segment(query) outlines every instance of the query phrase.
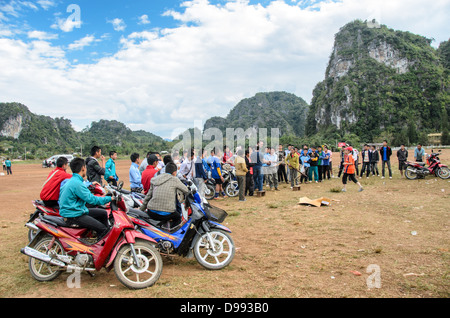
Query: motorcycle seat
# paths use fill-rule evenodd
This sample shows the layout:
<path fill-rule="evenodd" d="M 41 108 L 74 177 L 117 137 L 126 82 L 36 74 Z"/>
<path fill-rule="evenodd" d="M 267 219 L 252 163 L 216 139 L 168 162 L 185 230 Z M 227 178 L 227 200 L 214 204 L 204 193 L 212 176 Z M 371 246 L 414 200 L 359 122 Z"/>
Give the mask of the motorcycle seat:
<path fill-rule="evenodd" d="M 149 215 L 147 213 L 140 210 L 139 209 L 129 208 L 129 209 L 128 213 L 133 216 L 134 215 L 138 217 L 143 219 L 148 220 L 150 219 Z"/>
<path fill-rule="evenodd" d="M 63 227 L 79 228 L 81 226 L 74 224 L 73 224 L 66 222 L 64 217 L 59 216 L 43 215 L 42 218 L 45 222 L 47 222 L 56 226 Z"/>

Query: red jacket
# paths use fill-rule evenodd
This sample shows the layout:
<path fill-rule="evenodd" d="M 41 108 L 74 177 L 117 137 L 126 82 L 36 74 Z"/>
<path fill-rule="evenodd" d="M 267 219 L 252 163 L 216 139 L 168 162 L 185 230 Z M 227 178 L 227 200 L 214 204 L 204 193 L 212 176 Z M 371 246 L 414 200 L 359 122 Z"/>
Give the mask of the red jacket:
<path fill-rule="evenodd" d="M 153 177 L 158 171 L 154 166 L 150 165 L 148 165 L 142 174 L 141 181 L 143 186 L 144 192 L 144 194 L 148 194 L 147 193 L 150 188 L 151 182 L 151 180 Z"/>
<path fill-rule="evenodd" d="M 63 168 L 58 167 L 50 172 L 45 183 L 44 184 L 42 189 L 40 195 L 41 200 L 47 201 L 51 200 L 55 200 L 55 201 L 59 199 L 61 182 L 72 177 L 72 174 L 67 173 Z"/>

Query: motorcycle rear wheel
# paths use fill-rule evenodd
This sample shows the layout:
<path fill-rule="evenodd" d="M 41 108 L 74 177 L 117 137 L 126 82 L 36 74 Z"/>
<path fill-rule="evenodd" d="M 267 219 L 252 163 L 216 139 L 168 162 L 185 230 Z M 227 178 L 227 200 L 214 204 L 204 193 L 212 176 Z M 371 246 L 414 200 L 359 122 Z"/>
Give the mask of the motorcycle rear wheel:
<path fill-rule="evenodd" d="M 155 284 L 158 280 L 162 272 L 163 262 L 160 254 L 157 250 L 151 243 L 145 241 L 135 242 L 134 247 L 135 251 L 140 263 L 139 268 L 136 264 L 132 253 L 131 246 L 128 244 L 122 246 L 117 255 L 114 262 L 114 270 L 119 281 L 130 289 L 141 289 L 149 287 Z"/>
<path fill-rule="evenodd" d="M 437 172 L 438 177 L 440 177 L 442 179 L 449 179 L 450 177 L 450 169 L 447 167 L 442 167 L 438 169 Z"/>
<path fill-rule="evenodd" d="M 230 235 L 224 231 L 218 230 L 212 230 L 209 234 L 211 235 L 214 246 L 214 251 L 210 244 L 208 237 L 208 233 L 205 233 L 197 237 L 193 248 L 195 257 L 199 264 L 208 269 L 213 270 L 219 270 L 229 265 L 233 259 L 235 254 L 235 245 Z"/>
<path fill-rule="evenodd" d="M 235 197 L 239 194 L 238 183 L 235 181 L 231 182 L 230 182 L 226 185 L 225 190 L 226 195 L 230 197 Z"/>
<path fill-rule="evenodd" d="M 215 189 L 214 185 L 208 184 L 206 185 L 205 194 L 205 198 L 208 200 L 212 200 L 214 198 L 215 194 Z"/>
<path fill-rule="evenodd" d="M 416 170 L 410 167 L 406 167 L 408 168 L 405 171 L 405 177 L 410 180 L 414 180 L 418 178 L 418 174 L 414 171 Z"/>
<path fill-rule="evenodd" d="M 63 269 L 60 267 L 55 265 L 51 265 L 47 263 L 32 257 L 29 257 L 29 269 L 32 277 L 38 281 L 51 281 L 58 277 L 62 273 Z M 50 253 L 55 254 L 66 254 L 61 243 L 56 239 L 50 249 L 48 247 L 54 237 L 47 235 L 39 240 L 33 248 L 45 254 L 49 255 Z"/>

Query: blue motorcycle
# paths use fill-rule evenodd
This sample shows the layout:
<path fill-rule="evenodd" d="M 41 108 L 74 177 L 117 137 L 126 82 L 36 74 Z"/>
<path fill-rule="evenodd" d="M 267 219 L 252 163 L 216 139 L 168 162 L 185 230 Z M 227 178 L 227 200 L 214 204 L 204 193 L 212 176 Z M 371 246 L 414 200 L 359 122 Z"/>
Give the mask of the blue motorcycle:
<path fill-rule="evenodd" d="M 171 226 L 170 222 L 154 220 L 150 218 L 148 214 L 137 209 L 129 209 L 128 215 L 135 225 L 136 229 L 147 235 L 157 241 L 157 247 L 161 254 L 177 254 L 184 257 L 192 257 L 192 254 L 201 265 L 206 268 L 212 270 L 218 270 L 223 268 L 230 264 L 234 257 L 235 253 L 235 246 L 230 234 L 232 231 L 220 223 L 226 218 L 227 214 L 224 210 L 211 206 L 206 199 L 200 197 L 194 184 L 190 181 L 187 186 L 191 190 L 180 203 L 182 214 L 182 220 L 180 224 Z"/>

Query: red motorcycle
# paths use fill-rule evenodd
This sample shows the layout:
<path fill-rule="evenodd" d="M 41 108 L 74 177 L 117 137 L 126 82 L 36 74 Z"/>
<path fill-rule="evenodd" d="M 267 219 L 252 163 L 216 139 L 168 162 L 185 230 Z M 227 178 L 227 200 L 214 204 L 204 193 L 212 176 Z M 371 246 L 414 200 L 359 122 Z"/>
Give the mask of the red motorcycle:
<path fill-rule="evenodd" d="M 40 215 L 44 214 L 52 216 L 59 216 L 59 207 L 50 207 L 45 205 L 43 201 L 39 200 L 33 200 L 32 203 L 36 210 L 31 214 L 29 219 L 27 223 L 31 223 Z M 97 196 L 103 196 L 107 194 L 104 188 L 102 188 L 100 184 L 92 184 L 87 187 L 91 192 L 93 194 Z M 36 234 L 36 231 L 32 229 L 29 229 L 28 236 L 29 242 L 33 239 Z"/>
<path fill-rule="evenodd" d="M 431 155 L 427 155 L 427 161 L 428 167 L 425 167 L 426 163 L 411 162 L 407 162 L 407 167 L 405 173 L 406 178 L 410 180 L 414 180 L 416 179 L 423 178 L 428 175 L 434 175 L 443 179 L 450 179 L 450 170 L 447 165 L 441 164 L 440 160 L 438 155 L 440 155 L 440 151 L 437 153 L 432 153 Z"/>
<path fill-rule="evenodd" d="M 104 267 L 109 272 L 113 267 L 119 281 L 130 289 L 138 289 L 150 287 L 158 280 L 162 272 L 163 263 L 160 255 L 154 246 L 157 242 L 145 235 L 135 230 L 134 225 L 126 213 L 126 207 L 120 195 L 117 200 L 111 202 L 108 217 L 110 226 L 107 234 L 99 240 L 94 240 L 90 230 L 76 226 L 66 222 L 65 218 L 44 213 L 38 214 L 34 221 L 26 224 L 29 229 L 35 231 L 36 235 L 26 247 L 22 248 L 21 252 L 29 257 L 29 267 L 32 277 L 39 281 L 50 281 L 55 279 L 64 271 L 86 271 L 90 274 Z"/>

